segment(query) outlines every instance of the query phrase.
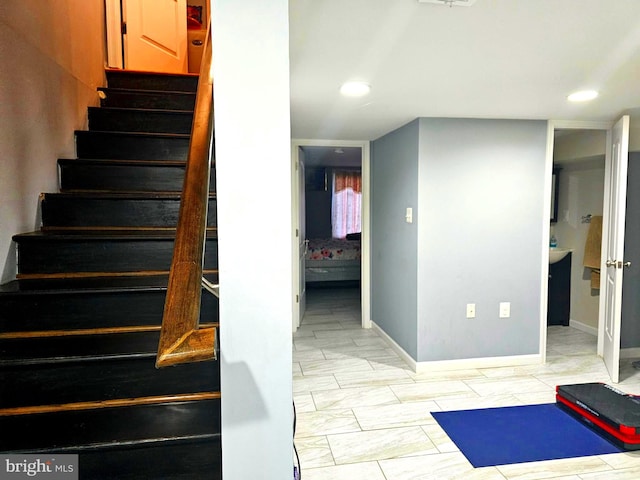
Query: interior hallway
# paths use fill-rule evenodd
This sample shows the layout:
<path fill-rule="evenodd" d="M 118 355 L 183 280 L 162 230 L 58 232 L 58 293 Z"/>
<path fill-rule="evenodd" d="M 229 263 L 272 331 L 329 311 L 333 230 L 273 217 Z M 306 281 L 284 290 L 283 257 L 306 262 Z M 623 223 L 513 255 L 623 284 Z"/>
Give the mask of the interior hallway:
<path fill-rule="evenodd" d="M 431 411 L 507 406 L 554 402 L 555 385 L 597 381 L 611 383 L 601 360 L 595 356 L 597 338 L 569 327 L 549 327 L 547 364 L 517 367 L 474 369 L 416 375 L 374 331 L 360 329 L 360 306 L 359 289 L 308 289 L 307 311 L 300 327 L 294 336 L 293 367 L 293 385 L 297 419 L 296 446 L 299 452 L 304 480 L 443 480 L 450 479 L 481 480 L 536 480 L 540 479 L 571 480 L 611 479 L 630 480 L 640 478 L 640 453 L 625 453 L 474 469 L 432 418 Z M 621 373 L 622 382 L 617 387 L 629 393 L 640 394 L 640 372 L 633 369 L 630 361 L 624 361 Z"/>

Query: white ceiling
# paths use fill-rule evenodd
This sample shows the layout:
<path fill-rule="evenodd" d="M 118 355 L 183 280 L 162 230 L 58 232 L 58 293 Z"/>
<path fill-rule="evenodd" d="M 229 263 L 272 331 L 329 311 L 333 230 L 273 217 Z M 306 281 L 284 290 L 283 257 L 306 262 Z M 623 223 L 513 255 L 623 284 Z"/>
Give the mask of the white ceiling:
<path fill-rule="evenodd" d="M 623 113 L 640 113 L 640 0 L 479 0 L 471 7 L 435 5 L 411 0 L 290 0 L 291 119 L 293 139 L 369 140 L 377 138 L 418 117 L 455 117 L 590 120 L 613 120 Z M 341 84 L 348 80 L 364 80 L 372 85 L 371 94 L 364 98 L 352 99 L 341 97 L 338 91 Z M 589 104 L 570 104 L 565 98 L 571 91 L 595 87 L 601 95 Z"/>

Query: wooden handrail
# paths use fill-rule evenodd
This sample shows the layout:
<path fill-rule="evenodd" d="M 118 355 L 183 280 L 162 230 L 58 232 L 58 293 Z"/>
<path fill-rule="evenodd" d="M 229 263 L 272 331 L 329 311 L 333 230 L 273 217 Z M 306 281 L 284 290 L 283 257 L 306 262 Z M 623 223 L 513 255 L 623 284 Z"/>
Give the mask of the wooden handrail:
<path fill-rule="evenodd" d="M 202 361 L 216 358 L 215 345 L 216 328 L 199 328 L 204 252 L 205 244 L 210 170 L 211 166 L 213 129 L 213 81 L 211 75 L 211 64 L 212 54 L 210 23 L 207 32 L 199 77 L 191 136 L 172 261 L 164 310 L 156 366 L 161 367 L 190 362 Z"/>

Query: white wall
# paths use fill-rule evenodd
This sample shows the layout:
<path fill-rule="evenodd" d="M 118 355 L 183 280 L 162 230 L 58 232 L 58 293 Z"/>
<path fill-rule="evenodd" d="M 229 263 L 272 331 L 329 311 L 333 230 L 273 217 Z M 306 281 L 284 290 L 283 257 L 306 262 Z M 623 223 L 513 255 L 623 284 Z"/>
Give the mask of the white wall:
<path fill-rule="evenodd" d="M 15 247 L 11 240 L 13 234 L 39 229 L 38 197 L 41 192 L 58 190 L 56 159 L 60 157 L 75 157 L 74 130 L 86 127 L 87 104 L 96 105 L 98 100 L 96 87 L 104 84 L 104 2 L 100 0 L 4 0 L 0 3 L 0 57 L 3 61 L 0 82 L 0 284 L 14 279 L 16 271 Z"/>
<path fill-rule="evenodd" d="M 289 119 L 288 0 L 212 0 L 213 61 L 215 116 L 215 144 L 218 209 L 220 299 L 220 333 L 223 477 L 229 479 L 291 479 L 293 470 L 292 357 L 292 217 L 290 123 Z"/>

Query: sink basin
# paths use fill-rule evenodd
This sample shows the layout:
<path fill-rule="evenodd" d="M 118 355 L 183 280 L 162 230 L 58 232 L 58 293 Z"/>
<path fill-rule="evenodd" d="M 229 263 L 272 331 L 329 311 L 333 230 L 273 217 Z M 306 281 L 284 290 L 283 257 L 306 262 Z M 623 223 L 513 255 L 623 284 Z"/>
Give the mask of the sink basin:
<path fill-rule="evenodd" d="M 563 259 L 567 254 L 571 252 L 571 249 L 561 248 L 556 247 L 554 248 L 550 248 L 549 251 L 549 264 L 553 264 Z"/>

